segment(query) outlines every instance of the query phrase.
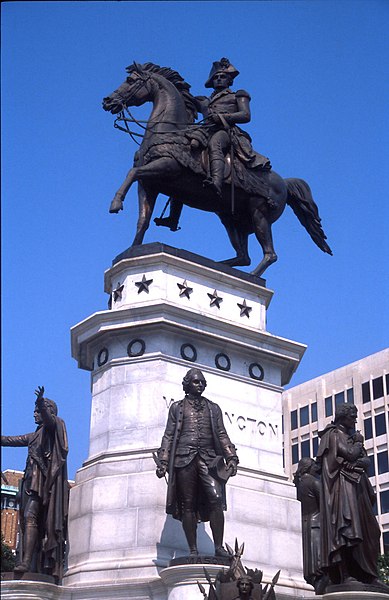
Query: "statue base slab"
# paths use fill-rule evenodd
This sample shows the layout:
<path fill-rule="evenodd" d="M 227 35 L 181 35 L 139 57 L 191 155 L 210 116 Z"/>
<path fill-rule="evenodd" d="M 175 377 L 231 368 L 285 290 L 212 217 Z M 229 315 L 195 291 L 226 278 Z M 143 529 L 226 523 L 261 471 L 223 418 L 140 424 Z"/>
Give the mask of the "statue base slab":
<path fill-rule="evenodd" d="M 58 600 L 63 598 L 62 593 L 63 588 L 52 583 L 37 580 L 32 578 L 37 573 L 27 573 L 23 575 L 29 575 L 29 579 L 8 579 L 3 578 L 6 573 L 2 573 L 1 592 L 1 596 L 2 600 Z"/>
<path fill-rule="evenodd" d="M 322 598 L 322 600 L 388 600 L 389 597 L 389 593 L 381 591 L 371 591 L 371 585 L 370 587 L 370 591 L 366 590 L 342 591 L 338 591 L 327 593 L 322 596 L 316 596 L 316 598 Z"/>
<path fill-rule="evenodd" d="M 60 586 L 43 582 L 27 580 L 1 581 L 1 600 L 202 600 L 202 595 L 197 582 L 201 583 L 208 593 L 209 585 L 204 574 L 204 567 L 213 581 L 218 573 L 225 566 L 206 563 L 193 565 L 179 565 L 166 568 L 160 571 L 160 575 L 156 578 L 141 579 L 123 582 L 116 582 L 113 576 L 111 582 L 97 582 L 93 585 L 71 586 Z M 358 592 L 354 597 L 349 593 L 338 595 L 315 596 L 310 586 L 296 582 L 294 586 L 288 578 L 283 578 L 282 573 L 275 589 L 277 600 L 307 600 L 308 598 L 320 600 L 353 600 L 357 598 L 369 600 L 381 600 L 388 597 L 381 594 L 364 595 Z M 272 577 L 264 578 L 263 584 L 269 583 Z"/>
<path fill-rule="evenodd" d="M 51 576 L 46 574 L 37 573 L 33 572 L 17 573 L 11 571 L 9 572 L 3 572 L 1 576 L 3 581 L 15 581 L 19 580 L 28 581 L 32 581 L 43 582 L 53 584 L 55 583 L 55 579 Z"/>

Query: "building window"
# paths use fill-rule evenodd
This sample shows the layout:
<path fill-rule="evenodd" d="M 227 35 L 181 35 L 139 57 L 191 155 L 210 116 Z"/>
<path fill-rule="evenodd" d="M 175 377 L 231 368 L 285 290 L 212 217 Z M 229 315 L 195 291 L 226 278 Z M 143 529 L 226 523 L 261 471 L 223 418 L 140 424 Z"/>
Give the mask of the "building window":
<path fill-rule="evenodd" d="M 368 477 L 375 477 L 375 470 L 374 455 L 369 455 L 370 462 L 367 471 Z"/>
<path fill-rule="evenodd" d="M 332 402 L 332 398 L 331 396 L 325 398 L 325 413 L 326 417 L 331 416 L 333 413 Z"/>
<path fill-rule="evenodd" d="M 386 393 L 389 394 L 389 374 L 387 374 L 385 375 L 386 383 Z"/>
<path fill-rule="evenodd" d="M 317 421 L 317 402 L 315 402 L 311 404 L 311 422 L 313 423 Z"/>
<path fill-rule="evenodd" d="M 317 456 L 318 446 L 318 436 L 314 436 L 312 439 L 312 445 L 313 453 L 313 457 L 315 457 Z"/>
<path fill-rule="evenodd" d="M 306 457 L 310 457 L 310 440 L 306 440 L 306 441 L 301 442 L 301 458 Z"/>
<path fill-rule="evenodd" d="M 292 447 L 292 464 L 297 464 L 299 460 L 298 453 L 298 444 L 293 444 Z"/>
<path fill-rule="evenodd" d="M 342 403 L 344 403 L 344 392 L 340 392 L 336 394 L 335 395 L 335 407 Z"/>
<path fill-rule="evenodd" d="M 376 436 L 384 435 L 386 432 L 386 428 L 385 415 L 386 414 L 382 413 L 376 416 L 375 415 L 375 420 Z"/>
<path fill-rule="evenodd" d="M 386 490 L 380 493 L 381 509 L 381 514 L 388 513 L 389 513 L 389 490 Z"/>
<path fill-rule="evenodd" d="M 389 553 L 389 531 L 383 533 L 383 537 L 384 553 Z"/>
<path fill-rule="evenodd" d="M 388 450 L 386 450 L 381 452 L 377 453 L 378 473 L 379 474 L 387 473 L 389 471 Z"/>
<path fill-rule="evenodd" d="M 372 419 L 371 417 L 364 419 L 364 425 L 365 439 L 370 439 L 373 437 L 372 430 Z"/>
<path fill-rule="evenodd" d="M 363 403 L 371 402 L 369 401 L 371 400 L 370 393 L 370 387 L 369 382 L 366 382 L 362 384 L 362 397 Z"/>
<path fill-rule="evenodd" d="M 347 403 L 354 403 L 354 393 L 353 388 L 349 388 L 348 390 L 347 388 Z"/>
<path fill-rule="evenodd" d="M 298 425 L 297 420 L 297 409 L 291 412 L 291 430 L 297 429 Z"/>
<path fill-rule="evenodd" d="M 373 398 L 375 399 L 383 397 L 384 393 L 383 392 L 383 378 L 382 376 L 372 380 L 374 381 L 372 382 L 373 386 Z"/>
<path fill-rule="evenodd" d="M 300 427 L 308 424 L 309 422 L 309 405 L 300 408 Z"/>

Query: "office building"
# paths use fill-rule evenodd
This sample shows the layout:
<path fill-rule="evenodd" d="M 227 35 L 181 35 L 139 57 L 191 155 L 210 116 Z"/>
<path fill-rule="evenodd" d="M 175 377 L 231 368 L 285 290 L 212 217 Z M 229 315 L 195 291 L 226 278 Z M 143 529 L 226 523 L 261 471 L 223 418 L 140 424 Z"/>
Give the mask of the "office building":
<path fill-rule="evenodd" d="M 365 436 L 365 447 L 371 459 L 369 477 L 377 495 L 376 514 L 383 533 L 381 541 L 381 552 L 389 552 L 389 464 L 388 443 L 389 421 L 389 348 L 289 389 L 283 393 L 284 459 L 286 472 L 291 478 L 296 470 L 298 461 L 303 457 L 316 457 L 319 441 L 318 432 L 322 430 L 333 420 L 336 406 L 344 402 L 354 403 L 358 410 L 357 428 Z"/>

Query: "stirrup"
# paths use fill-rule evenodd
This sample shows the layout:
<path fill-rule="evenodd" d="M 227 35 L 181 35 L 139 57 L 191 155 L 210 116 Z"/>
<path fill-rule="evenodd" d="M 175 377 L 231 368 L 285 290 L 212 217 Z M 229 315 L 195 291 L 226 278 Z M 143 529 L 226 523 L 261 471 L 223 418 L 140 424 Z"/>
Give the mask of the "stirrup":
<path fill-rule="evenodd" d="M 175 232 L 180 230 L 182 228 L 178 226 L 178 223 L 175 223 L 171 217 L 158 217 L 154 218 L 155 225 L 159 226 L 168 227 L 171 231 Z"/>

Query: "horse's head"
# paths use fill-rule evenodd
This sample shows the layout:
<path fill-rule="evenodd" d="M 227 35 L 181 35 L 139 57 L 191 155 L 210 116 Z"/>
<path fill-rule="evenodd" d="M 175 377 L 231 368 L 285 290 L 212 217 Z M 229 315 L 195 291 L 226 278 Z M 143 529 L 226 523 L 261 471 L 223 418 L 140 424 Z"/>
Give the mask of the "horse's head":
<path fill-rule="evenodd" d="M 129 75 L 124 83 L 109 96 L 103 99 L 103 109 L 112 113 L 116 114 L 120 112 L 125 108 L 129 106 L 139 106 L 150 100 L 150 86 L 148 85 L 151 75 L 144 70 L 141 65 L 134 62 L 131 66 L 127 67 L 127 71 Z"/>

